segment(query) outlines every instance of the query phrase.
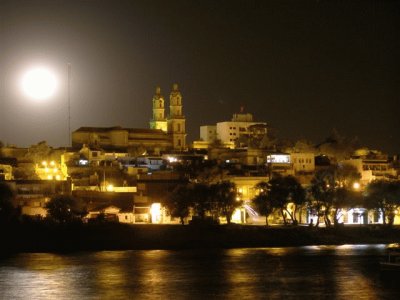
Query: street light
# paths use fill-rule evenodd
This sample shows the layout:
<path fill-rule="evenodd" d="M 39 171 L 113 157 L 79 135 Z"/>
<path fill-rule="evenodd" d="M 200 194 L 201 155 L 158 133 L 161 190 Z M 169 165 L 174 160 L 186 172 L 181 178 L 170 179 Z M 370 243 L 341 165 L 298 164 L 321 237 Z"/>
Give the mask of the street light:
<path fill-rule="evenodd" d="M 356 182 L 353 183 L 353 187 L 355 190 L 359 190 L 361 186 L 360 187 L 360 183 Z"/>

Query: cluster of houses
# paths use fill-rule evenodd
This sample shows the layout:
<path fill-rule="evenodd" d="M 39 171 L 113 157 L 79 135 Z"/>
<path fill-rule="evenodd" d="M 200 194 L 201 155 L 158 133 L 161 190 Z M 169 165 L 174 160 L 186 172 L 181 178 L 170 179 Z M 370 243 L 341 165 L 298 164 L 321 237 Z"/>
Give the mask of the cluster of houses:
<path fill-rule="evenodd" d="M 306 151 L 292 147 L 283 152 L 260 145 L 268 135 L 268 125 L 264 122 L 255 122 L 252 115 L 241 110 L 229 121 L 221 122 L 214 125 L 200 126 L 200 140 L 193 142 L 189 147 L 186 141 L 185 120 L 182 107 L 182 97 L 175 83 L 170 94 L 170 111 L 166 117 L 164 97 L 158 87 L 153 98 L 153 116 L 148 129 L 143 129 L 116 127 L 82 127 L 72 132 L 72 146 L 65 148 L 53 148 L 42 142 L 28 148 L 12 146 L 3 146 L 0 150 L 0 180 L 7 182 L 15 192 L 15 203 L 25 215 L 46 217 L 45 204 L 56 194 L 70 194 L 86 203 L 87 211 L 87 220 L 97 218 L 100 214 L 110 220 L 128 223 L 180 223 L 170 217 L 163 203 L 176 186 L 194 179 L 189 171 L 214 162 L 224 169 L 219 179 L 235 183 L 238 200 L 242 200 L 244 205 L 235 212 L 231 222 L 244 223 L 264 223 L 264 218 L 259 215 L 251 202 L 259 191 L 255 188 L 259 182 L 266 182 L 276 173 L 295 176 L 304 187 L 309 186 L 316 171 L 327 167 L 333 162 L 355 167 L 361 176 L 356 188 L 361 191 L 370 182 L 376 179 L 399 179 L 399 162 L 397 158 L 366 149 L 360 149 L 340 161 L 322 152 Z M 362 208 L 355 208 L 347 212 L 343 222 L 348 223 L 362 223 L 381 222 L 380 218 L 366 217 Z M 309 222 L 312 216 L 306 216 L 303 222 Z M 276 216 L 275 222 L 280 223 L 279 216 Z M 396 222 L 400 222 L 400 218 L 396 218 Z"/>

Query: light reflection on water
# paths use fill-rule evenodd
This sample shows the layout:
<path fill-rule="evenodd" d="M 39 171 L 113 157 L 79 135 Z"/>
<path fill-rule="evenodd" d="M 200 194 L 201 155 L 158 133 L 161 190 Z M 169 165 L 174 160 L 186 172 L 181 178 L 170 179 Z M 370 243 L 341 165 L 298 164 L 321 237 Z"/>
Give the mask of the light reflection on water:
<path fill-rule="evenodd" d="M 201 299 L 208 298 L 213 299 L 308 298 L 326 298 L 333 299 L 354 298 L 361 299 L 398 298 L 400 294 L 400 287 L 389 280 L 380 276 L 378 263 L 385 251 L 386 245 L 345 245 L 341 246 L 317 246 L 278 248 L 256 248 L 217 250 L 184 250 L 180 251 L 164 250 L 112 251 L 85 253 L 77 253 L 65 255 L 44 253 L 36 254 L 20 254 L 0 260 L 0 299 L 124 299 L 128 298 L 145 299 Z"/>

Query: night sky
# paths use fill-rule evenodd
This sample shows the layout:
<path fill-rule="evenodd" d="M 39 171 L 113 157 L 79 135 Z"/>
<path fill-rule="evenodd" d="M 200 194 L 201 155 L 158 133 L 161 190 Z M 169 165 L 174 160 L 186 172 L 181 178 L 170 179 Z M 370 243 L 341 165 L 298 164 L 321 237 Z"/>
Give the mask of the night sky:
<path fill-rule="evenodd" d="M 163 97 L 168 98 L 173 83 L 178 82 L 182 93 L 189 142 L 199 138 L 199 126 L 228 120 L 243 106 L 247 112 L 253 113 L 256 120 L 266 122 L 276 130 L 279 137 L 293 139 L 306 138 L 318 144 L 335 128 L 342 134 L 349 137 L 358 136 L 363 145 L 391 153 L 400 153 L 399 115 L 400 75 L 400 1 L 281 1 L 232 1 L 118 1 L 72 0 L 34 1 L 0 0 L 0 141 L 26 147 L 46 139 L 51 146 L 63 146 L 68 143 L 67 100 L 67 62 L 72 64 L 71 97 L 71 123 L 73 131 L 82 126 L 116 126 L 148 128 L 151 115 L 152 97 L 157 85 L 161 86 Z M 18 85 L 23 72 L 32 65 L 46 65 L 57 74 L 61 85 L 55 95 L 46 102 L 33 102 L 22 94 Z"/>

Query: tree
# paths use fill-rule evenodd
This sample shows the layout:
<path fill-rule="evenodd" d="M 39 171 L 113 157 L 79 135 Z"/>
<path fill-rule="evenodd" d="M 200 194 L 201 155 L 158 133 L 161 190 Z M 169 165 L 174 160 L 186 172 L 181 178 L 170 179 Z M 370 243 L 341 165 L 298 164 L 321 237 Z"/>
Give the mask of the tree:
<path fill-rule="evenodd" d="M 395 181 L 391 182 L 382 180 L 377 180 L 370 183 L 367 187 L 365 193 L 365 203 L 368 209 L 374 209 L 382 213 L 383 224 L 391 226 L 394 222 L 395 212 L 400 206 L 400 181 Z"/>
<path fill-rule="evenodd" d="M 71 196 L 67 195 L 57 195 L 52 197 L 50 201 L 46 204 L 46 209 L 49 217 L 55 221 L 59 223 L 67 223 L 71 222 L 75 220 L 80 220 L 86 213 L 84 209 L 76 199 Z"/>
<path fill-rule="evenodd" d="M 184 219 L 189 216 L 190 208 L 192 204 L 190 200 L 191 195 L 191 190 L 188 185 L 178 185 L 169 196 L 166 200 L 166 205 L 172 217 L 176 217 L 180 219 L 181 224 L 184 225 Z"/>
<path fill-rule="evenodd" d="M 261 182 L 256 185 L 256 189 L 258 190 L 258 194 L 253 200 L 253 202 L 260 213 L 266 217 L 265 222 L 266 220 L 266 226 L 268 226 L 268 217 L 273 213 L 274 209 L 269 198 L 268 197 L 268 193 L 270 189 L 270 186 L 268 182 Z"/>
<path fill-rule="evenodd" d="M 332 206 L 332 201 L 334 193 L 335 186 L 335 182 L 333 174 L 330 170 L 321 170 L 315 174 L 315 176 L 312 180 L 310 190 L 310 199 L 309 203 L 310 209 L 314 211 L 318 218 L 317 219 L 316 225 L 318 228 L 320 217 L 324 216 L 324 221 L 326 226 L 330 226 L 331 223 L 329 219 L 329 212 Z"/>
<path fill-rule="evenodd" d="M 339 220 L 341 216 L 340 212 L 345 208 L 349 208 L 353 206 L 358 195 L 351 190 L 352 184 L 360 179 L 360 175 L 355 167 L 348 165 L 336 165 L 326 169 L 322 170 L 316 173 L 316 174 L 312 181 L 311 190 L 310 208 L 314 210 L 318 216 L 317 227 L 319 223 L 319 217 L 323 216 L 326 227 L 331 225 L 331 217 L 336 227 L 339 223 Z"/>
<path fill-rule="evenodd" d="M 269 200 L 274 208 L 279 209 L 283 218 L 284 224 L 287 224 L 286 218 L 285 214 L 288 214 L 292 221 L 292 224 L 297 225 L 298 221 L 296 216 L 298 207 L 305 203 L 305 191 L 295 177 L 291 176 L 277 176 L 269 181 L 270 187 L 268 195 Z M 289 204 L 292 204 L 292 208 L 293 209 L 289 210 Z"/>
<path fill-rule="evenodd" d="M 40 163 L 44 160 L 53 159 L 57 159 L 57 158 L 54 154 L 53 149 L 49 146 L 48 145 L 46 141 L 42 141 L 37 144 L 30 147 L 29 148 L 27 153 L 26 154 L 26 158 L 29 159 L 35 163 Z"/>
<path fill-rule="evenodd" d="M 7 223 L 13 219 L 16 215 L 16 210 L 13 205 L 12 201 L 14 197 L 14 193 L 8 184 L 4 183 L 5 182 L 0 182 L 0 223 Z"/>
<path fill-rule="evenodd" d="M 204 220 L 207 214 L 207 213 L 211 213 L 211 207 L 212 209 L 210 198 L 210 189 L 209 185 L 202 183 L 196 183 L 191 186 L 190 196 L 195 214 L 201 219 Z"/>
<path fill-rule="evenodd" d="M 226 219 L 229 225 L 231 221 L 232 215 L 236 208 L 241 206 L 242 202 L 236 200 L 236 188 L 235 184 L 229 181 L 224 181 L 211 185 L 210 189 L 212 194 L 211 197 L 215 200 L 217 209 L 219 214 L 224 216 Z"/>

